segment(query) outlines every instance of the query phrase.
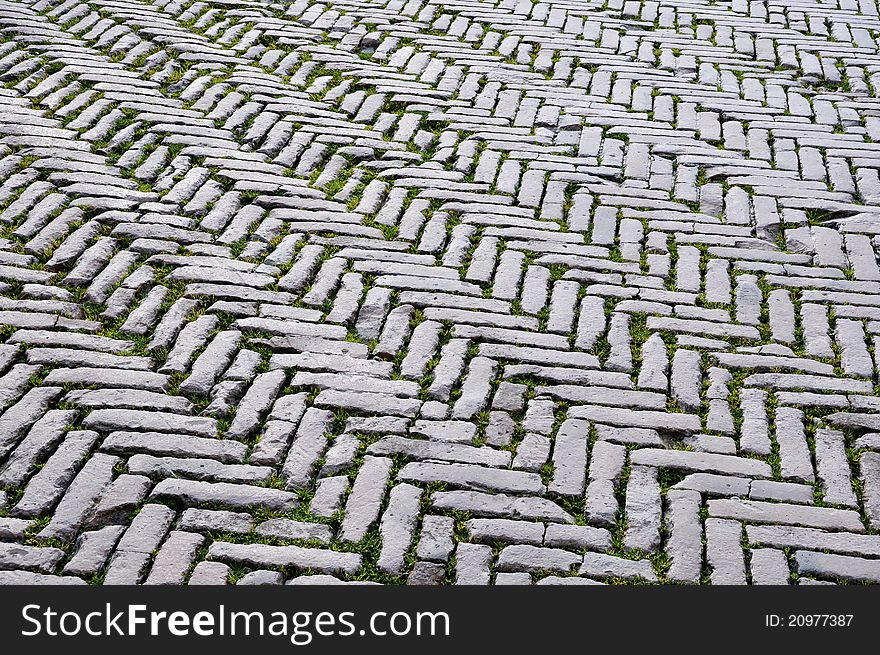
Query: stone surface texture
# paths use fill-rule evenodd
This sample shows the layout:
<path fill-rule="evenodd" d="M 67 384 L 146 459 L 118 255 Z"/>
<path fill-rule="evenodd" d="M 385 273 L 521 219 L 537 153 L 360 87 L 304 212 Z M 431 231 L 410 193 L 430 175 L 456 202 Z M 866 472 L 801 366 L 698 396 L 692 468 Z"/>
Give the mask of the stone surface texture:
<path fill-rule="evenodd" d="M 880 21 L 877 0 L 730 1 L 520 0 L 286 0 L 0 0 L 0 582 L 208 585 L 367 582 L 390 584 L 803 584 L 880 582 Z"/>

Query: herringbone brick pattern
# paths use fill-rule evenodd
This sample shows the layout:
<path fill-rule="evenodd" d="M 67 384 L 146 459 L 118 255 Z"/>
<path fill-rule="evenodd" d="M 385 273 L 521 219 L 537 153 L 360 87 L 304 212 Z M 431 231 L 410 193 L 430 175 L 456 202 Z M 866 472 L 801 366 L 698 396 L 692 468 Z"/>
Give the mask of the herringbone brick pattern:
<path fill-rule="evenodd" d="M 792 584 L 880 581 L 880 47 L 880 16 L 874 0 L 297 0 L 274 4 L 247 0 L 0 0 L 0 583 L 276 584 L 351 581 L 421 584 L 558 584 L 633 583 Z"/>

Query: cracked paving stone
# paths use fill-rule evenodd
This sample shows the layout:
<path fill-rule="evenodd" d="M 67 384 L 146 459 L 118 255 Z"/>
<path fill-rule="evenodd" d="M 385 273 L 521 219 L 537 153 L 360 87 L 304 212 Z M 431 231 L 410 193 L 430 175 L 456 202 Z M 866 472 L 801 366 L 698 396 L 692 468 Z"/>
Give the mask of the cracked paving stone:
<path fill-rule="evenodd" d="M 625 463 L 626 451 L 623 446 L 601 441 L 597 441 L 593 447 L 586 495 L 585 512 L 590 519 L 608 528 L 614 525 L 618 511 L 618 505 L 614 489 L 615 483 L 622 471 Z"/>

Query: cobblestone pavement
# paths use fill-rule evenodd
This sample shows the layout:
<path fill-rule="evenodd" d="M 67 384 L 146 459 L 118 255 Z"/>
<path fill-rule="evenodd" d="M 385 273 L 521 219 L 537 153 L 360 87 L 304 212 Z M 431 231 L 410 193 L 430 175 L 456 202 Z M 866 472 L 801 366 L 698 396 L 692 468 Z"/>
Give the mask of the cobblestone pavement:
<path fill-rule="evenodd" d="M 418 584 L 590 584 L 603 583 L 806 584 L 880 580 L 880 176 L 880 16 L 873 0 L 298 0 L 276 4 L 239 0 L 0 0 L 0 583 L 297 584 L 361 581 Z"/>

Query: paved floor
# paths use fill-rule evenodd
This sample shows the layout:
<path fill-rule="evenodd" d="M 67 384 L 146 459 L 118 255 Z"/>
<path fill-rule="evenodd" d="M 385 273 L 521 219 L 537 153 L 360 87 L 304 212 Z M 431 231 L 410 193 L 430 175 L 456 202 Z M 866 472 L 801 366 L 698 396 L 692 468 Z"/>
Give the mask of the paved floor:
<path fill-rule="evenodd" d="M 262 2 L 242 0 L 0 0 L 0 583 L 256 584 L 361 581 L 420 584 L 593 584 L 597 583 L 812 584 L 880 580 L 880 98 L 880 17 L 874 0 L 373 0 Z"/>

